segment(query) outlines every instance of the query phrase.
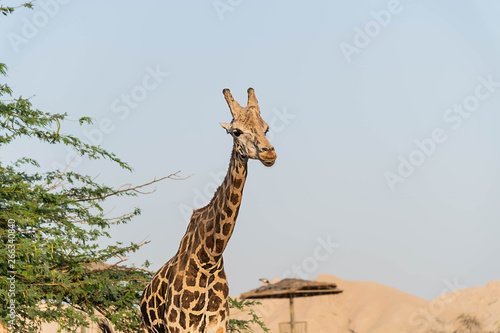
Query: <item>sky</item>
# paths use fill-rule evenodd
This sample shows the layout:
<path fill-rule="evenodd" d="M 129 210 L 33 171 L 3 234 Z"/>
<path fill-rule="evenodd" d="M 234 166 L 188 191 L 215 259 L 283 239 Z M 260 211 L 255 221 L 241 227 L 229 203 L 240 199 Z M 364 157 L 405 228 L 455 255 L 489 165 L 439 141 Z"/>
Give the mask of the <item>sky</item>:
<path fill-rule="evenodd" d="M 103 1 L 37 0 L 34 10 L 22 9 L 0 20 L 0 61 L 10 67 L 6 81 L 17 96 L 30 97 L 37 109 L 57 113 L 68 112 L 70 121 L 60 129 L 112 151 L 134 168 L 133 174 L 105 161 L 76 160 L 70 167 L 108 185 L 139 184 L 179 171 L 185 180 L 161 182 L 153 194 L 112 201 L 105 207 L 110 218 L 140 206 L 142 215 L 129 224 L 111 228 L 112 239 L 102 243 L 150 241 L 128 260 L 137 266 L 149 259 L 155 271 L 175 254 L 193 209 L 207 204 L 228 168 L 233 141 L 218 124 L 232 119 L 221 90 L 228 87 L 237 101 L 245 105 L 247 87 L 254 87 L 263 118 L 270 126 L 269 140 L 275 147 L 278 157 L 275 166 L 267 168 L 257 161 L 250 161 L 241 209 L 233 236 L 223 256 L 232 296 L 260 286 L 259 278 L 291 277 L 313 279 L 324 273 L 348 280 L 375 281 L 429 300 L 451 290 L 483 285 L 500 278 L 500 218 L 499 128 L 500 118 L 500 5 L 497 1 L 407 0 L 373 1 L 274 1 L 218 0 L 198 2 L 164 1 Z M 38 160 L 45 171 L 65 165 L 75 155 L 63 147 L 38 145 L 35 141 L 20 140 L 0 150 L 2 161 L 28 155 Z M 80 127 L 75 121 L 82 116 L 92 116 L 95 125 Z M 20 2 L 6 0 L 3 6 Z"/>

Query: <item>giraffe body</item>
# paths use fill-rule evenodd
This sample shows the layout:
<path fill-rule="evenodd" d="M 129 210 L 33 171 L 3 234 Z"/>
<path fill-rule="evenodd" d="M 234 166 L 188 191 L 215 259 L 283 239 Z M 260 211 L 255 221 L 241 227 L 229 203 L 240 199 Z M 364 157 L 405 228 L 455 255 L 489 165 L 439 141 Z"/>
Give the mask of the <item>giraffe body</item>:
<path fill-rule="evenodd" d="M 233 116 L 232 124 L 221 124 L 234 139 L 234 144 L 228 171 L 223 182 L 208 205 L 194 211 L 186 232 L 181 241 L 178 252 L 158 271 L 144 290 L 141 305 L 142 321 L 139 333 L 226 333 L 229 320 L 228 285 L 224 270 L 223 253 L 232 234 L 241 203 L 242 194 L 247 175 L 247 163 L 249 158 L 258 159 L 266 166 L 272 166 L 276 158 L 274 150 L 265 137 L 268 127 L 261 117 L 254 91 L 251 87 L 248 91 L 248 105 L 243 109 L 232 97 L 228 89 L 223 92 Z"/>

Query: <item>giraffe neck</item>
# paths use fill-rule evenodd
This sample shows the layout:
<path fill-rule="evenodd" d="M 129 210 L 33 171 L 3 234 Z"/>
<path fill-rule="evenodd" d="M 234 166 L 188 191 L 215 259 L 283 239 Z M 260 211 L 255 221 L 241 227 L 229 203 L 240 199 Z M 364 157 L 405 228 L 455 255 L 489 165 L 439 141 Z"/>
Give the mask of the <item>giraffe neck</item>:
<path fill-rule="evenodd" d="M 234 145 L 229 166 L 227 173 L 223 182 L 216 191 L 213 198 L 208 205 L 200 209 L 194 211 L 187 234 L 181 245 L 180 251 L 183 252 L 183 248 L 188 248 L 189 239 L 193 239 L 191 249 L 198 258 L 199 263 L 206 268 L 220 264 L 220 260 L 225 249 L 232 234 L 238 214 L 241 202 L 243 190 L 247 175 L 247 166 L 248 158 L 243 157 L 239 154 L 236 146 Z M 190 236 L 190 232 L 194 233 Z"/>
<path fill-rule="evenodd" d="M 247 168 L 248 158 L 243 157 L 239 154 L 236 146 L 234 145 L 229 166 L 225 179 L 214 195 L 209 205 L 208 209 L 213 210 L 214 214 L 213 219 L 208 219 L 205 224 L 207 232 L 207 237 L 205 243 L 207 250 L 211 252 L 212 256 L 217 257 L 221 255 L 226 247 L 234 228 L 242 200 L 243 189 L 247 178 Z M 212 245 L 211 234 L 215 238 Z M 213 226 L 213 230 L 208 232 Z"/>

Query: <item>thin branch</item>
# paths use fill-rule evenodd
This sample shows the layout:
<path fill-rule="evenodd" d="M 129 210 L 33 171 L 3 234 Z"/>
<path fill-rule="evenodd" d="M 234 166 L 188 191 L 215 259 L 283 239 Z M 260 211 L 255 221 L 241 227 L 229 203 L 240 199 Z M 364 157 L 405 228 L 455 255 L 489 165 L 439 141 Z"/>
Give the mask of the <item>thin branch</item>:
<path fill-rule="evenodd" d="M 32 0 L 20 5 L 11 7 L 0 7 L 0 11 L 4 12 L 5 11 L 11 11 L 19 8 L 26 7 L 30 7 L 26 5 L 31 5 L 32 3 L 36 1 L 37 0 Z"/>
<path fill-rule="evenodd" d="M 153 193 L 156 189 L 152 191 L 148 192 L 142 192 L 138 190 L 138 189 L 157 183 L 166 179 L 177 180 L 185 180 L 191 176 L 185 177 L 181 177 L 178 175 L 181 171 L 180 170 L 167 176 L 163 177 L 159 179 L 154 178 L 151 182 L 140 185 L 133 187 L 129 187 L 122 189 L 121 188 L 118 190 L 103 196 L 99 197 L 92 197 L 84 199 L 79 200 L 75 200 L 75 202 L 82 202 L 98 200 L 102 200 L 108 197 L 127 192 L 134 192 L 142 194 L 148 194 Z"/>
<path fill-rule="evenodd" d="M 68 287 L 63 285 L 59 283 L 39 283 L 35 284 L 29 284 L 32 286 L 60 286 L 68 290 Z M 72 285 L 78 284 L 76 283 L 69 283 Z"/>
<path fill-rule="evenodd" d="M 65 175 L 70 166 L 79 155 L 79 153 L 77 153 L 66 166 L 64 170 L 62 171 L 60 175 L 61 179 L 55 181 L 53 185 L 49 188 L 49 191 L 55 189 L 55 188 L 60 186 L 63 185 L 64 179 L 61 178 Z"/>

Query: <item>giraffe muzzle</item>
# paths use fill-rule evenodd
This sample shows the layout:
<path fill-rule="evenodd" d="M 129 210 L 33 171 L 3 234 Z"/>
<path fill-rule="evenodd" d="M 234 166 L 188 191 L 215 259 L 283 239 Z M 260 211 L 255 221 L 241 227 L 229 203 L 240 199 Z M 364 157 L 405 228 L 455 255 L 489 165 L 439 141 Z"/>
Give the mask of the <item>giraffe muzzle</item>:
<path fill-rule="evenodd" d="M 269 148 L 263 148 L 259 149 L 259 153 L 258 155 L 259 159 L 262 163 L 264 165 L 268 167 L 273 166 L 277 157 L 277 156 L 274 150 L 274 146 Z"/>

